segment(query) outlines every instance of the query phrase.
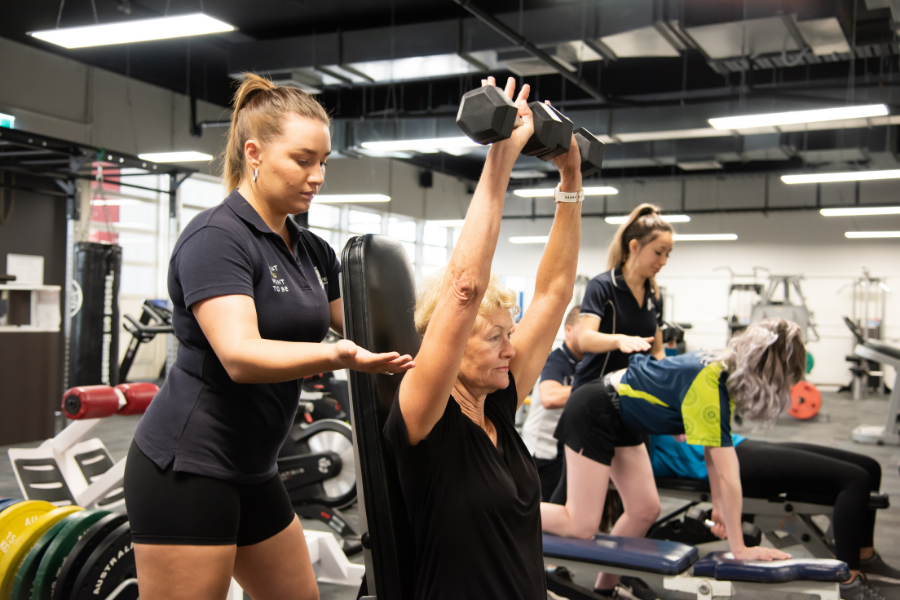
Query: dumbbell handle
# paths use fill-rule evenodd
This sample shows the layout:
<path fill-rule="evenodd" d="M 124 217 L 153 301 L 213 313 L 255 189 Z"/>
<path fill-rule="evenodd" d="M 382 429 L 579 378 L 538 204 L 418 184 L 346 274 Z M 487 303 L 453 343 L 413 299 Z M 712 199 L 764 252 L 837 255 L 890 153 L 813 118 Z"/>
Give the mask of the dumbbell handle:
<path fill-rule="evenodd" d="M 115 387 L 101 385 L 91 386 L 80 386 L 69 389 L 64 393 L 62 404 L 63 411 L 67 418 L 74 420 L 104 418 L 117 413 L 124 416 L 143 413 L 159 389 L 154 383 L 139 383 L 137 384 L 121 384 Z"/>

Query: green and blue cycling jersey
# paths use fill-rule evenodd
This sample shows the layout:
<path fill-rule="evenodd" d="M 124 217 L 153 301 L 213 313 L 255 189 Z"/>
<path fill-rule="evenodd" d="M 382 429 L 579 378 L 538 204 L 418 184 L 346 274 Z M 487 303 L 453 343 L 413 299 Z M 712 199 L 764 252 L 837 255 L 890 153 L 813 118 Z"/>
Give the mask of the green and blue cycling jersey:
<path fill-rule="evenodd" d="M 652 435 L 648 449 L 650 454 L 654 476 L 658 478 L 682 478 L 708 481 L 708 473 L 704 455 L 704 447 L 677 441 L 670 435 Z M 735 448 L 747 438 L 733 432 L 732 438 Z"/>
<path fill-rule="evenodd" d="M 621 419 L 626 428 L 633 432 L 666 435 L 686 434 L 687 444 L 714 447 L 732 447 L 731 424 L 734 402 L 730 399 L 726 385 L 727 374 L 721 361 L 704 364 L 701 353 L 695 352 L 658 360 L 648 355 L 636 355 L 631 357 L 628 368 L 620 381 L 619 390 Z"/>

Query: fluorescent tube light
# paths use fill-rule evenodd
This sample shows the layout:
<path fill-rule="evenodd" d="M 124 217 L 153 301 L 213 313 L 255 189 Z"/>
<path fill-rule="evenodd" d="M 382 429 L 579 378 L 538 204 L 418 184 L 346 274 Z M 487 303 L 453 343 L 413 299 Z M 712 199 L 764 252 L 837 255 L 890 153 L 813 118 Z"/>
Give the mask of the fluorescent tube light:
<path fill-rule="evenodd" d="M 459 137 L 405 140 L 381 141 L 365 142 L 361 144 L 362 148 L 369 150 L 382 151 L 416 151 L 423 152 L 457 148 L 476 147 L 481 145 L 464 136 Z"/>
<path fill-rule="evenodd" d="M 353 203 L 370 202 L 388 202 L 391 200 L 390 196 L 379 194 L 358 194 L 336 195 L 327 194 L 329 195 L 316 195 L 313 201 L 317 203 L 336 203 L 349 202 Z"/>
<path fill-rule="evenodd" d="M 781 177 L 782 181 L 787 184 L 824 183 L 862 181 L 900 178 L 900 170 L 880 170 L 878 171 L 865 171 L 795 175 L 785 175 Z"/>
<path fill-rule="evenodd" d="M 202 13 L 147 19 L 134 20 L 98 25 L 37 31 L 28 33 L 34 37 L 70 49 L 104 45 L 130 43 L 233 31 L 235 27 Z"/>
<path fill-rule="evenodd" d="M 549 241 L 549 236 L 515 236 L 509 238 L 509 241 L 514 244 L 545 244 Z"/>
<path fill-rule="evenodd" d="M 663 220 L 670 223 L 690 222 L 691 219 L 689 215 L 662 215 Z M 629 216 L 610 216 L 605 218 L 605 221 L 610 224 L 622 224 L 627 222 Z"/>
<path fill-rule="evenodd" d="M 527 170 L 515 170 L 511 172 L 510 177 L 512 179 L 546 178 L 548 173 L 534 169 L 529 169 Z"/>
<path fill-rule="evenodd" d="M 863 207 L 841 208 L 824 208 L 819 211 L 825 217 L 844 216 L 863 216 L 900 214 L 900 206 L 894 207 Z"/>
<path fill-rule="evenodd" d="M 555 188 L 538 188 L 536 189 L 523 189 L 515 190 L 514 194 L 520 197 L 553 197 Z M 585 187 L 583 189 L 586 196 L 599 195 L 613 195 L 618 194 L 618 189 L 611 187 Z"/>
<path fill-rule="evenodd" d="M 763 114 L 709 119 L 709 123 L 717 130 L 730 130 L 807 123 L 884 116 L 889 114 L 887 107 L 883 104 L 873 105 L 853 106 L 813 110 Z"/>
<path fill-rule="evenodd" d="M 862 232 L 846 232 L 844 236 L 851 239 L 872 238 L 900 238 L 900 231 L 864 231 Z"/>
<path fill-rule="evenodd" d="M 464 219 L 460 219 L 456 220 L 430 220 L 426 221 L 427 224 L 436 226 L 449 228 L 454 227 L 462 227 L 464 223 Z"/>
<path fill-rule="evenodd" d="M 194 151 L 183 151 L 179 152 L 172 152 L 156 153 L 140 154 L 139 159 L 160 163 L 192 162 L 199 161 L 209 161 L 214 158 L 210 155 Z"/>
<path fill-rule="evenodd" d="M 674 234 L 674 241 L 729 241 L 738 240 L 738 235 L 731 233 L 727 234 Z"/>

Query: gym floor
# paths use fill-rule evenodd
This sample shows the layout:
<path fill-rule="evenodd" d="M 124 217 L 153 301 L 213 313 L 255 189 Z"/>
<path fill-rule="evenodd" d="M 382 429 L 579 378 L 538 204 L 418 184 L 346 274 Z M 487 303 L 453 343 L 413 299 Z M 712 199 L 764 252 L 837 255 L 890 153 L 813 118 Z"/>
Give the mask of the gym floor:
<path fill-rule="evenodd" d="M 887 399 L 876 397 L 857 402 L 850 400 L 849 395 L 823 391 L 823 410 L 810 421 L 802 422 L 786 416 L 780 419 L 773 428 L 754 431 L 749 427 L 740 427 L 735 429 L 748 437 L 776 442 L 783 441 L 807 442 L 832 446 L 869 455 L 879 461 L 883 468 L 882 492 L 891 495 L 892 507 L 879 512 L 875 536 L 876 548 L 890 565 L 900 568 L 900 475 L 897 468 L 900 463 L 900 447 L 884 446 L 864 446 L 852 443 L 851 432 L 856 425 L 882 423 Z M 139 417 L 113 417 L 96 429 L 95 436 L 102 440 L 115 459 L 126 456 Z M 21 496 L 20 491 L 6 455 L 6 447 L 0 447 L 0 497 Z M 351 600 L 356 598 L 357 589 L 320 583 L 321 600 Z M 582 564 L 556 560 L 553 564 L 564 564 L 573 572 L 576 583 L 587 586 L 592 585 L 597 571 Z M 887 584 L 874 582 L 888 600 L 900 600 L 900 584 Z M 689 595 L 661 590 L 657 590 L 664 599 L 688 599 Z M 726 542 L 701 546 L 701 553 L 727 548 Z M 324 524 L 314 521 L 303 520 L 304 527 L 310 529 L 327 530 Z M 677 502 L 662 497 L 663 513 L 678 506 Z M 801 547 L 792 547 L 787 550 L 796 556 L 805 555 Z M 344 512 L 353 519 L 358 519 L 358 510 L 354 507 Z M 767 594 L 753 594 L 752 597 L 765 598 L 774 597 Z M 352 562 L 362 562 L 362 554 L 352 558 Z M 744 598 L 752 598 L 748 593 Z"/>

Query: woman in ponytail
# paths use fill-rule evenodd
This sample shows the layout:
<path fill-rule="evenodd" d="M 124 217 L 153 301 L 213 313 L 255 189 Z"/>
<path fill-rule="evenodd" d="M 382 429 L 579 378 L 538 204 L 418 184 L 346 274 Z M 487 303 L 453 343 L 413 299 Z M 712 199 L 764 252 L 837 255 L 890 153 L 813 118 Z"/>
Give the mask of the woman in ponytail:
<path fill-rule="evenodd" d="M 662 218 L 659 207 L 649 204 L 641 204 L 632 211 L 627 221 L 620 225 L 609 247 L 607 271 L 596 276 L 587 285 L 582 305 L 580 345 L 585 354 L 573 380 L 573 390 L 610 372 L 628 367 L 629 356 L 635 353 L 649 353 L 660 359 L 664 357 L 661 332 L 663 309 L 663 299 L 654 277 L 665 265 L 673 246 L 673 227 Z"/>
<path fill-rule="evenodd" d="M 197 215 L 182 232 L 170 259 L 168 282 L 179 349 L 175 365 L 138 426 L 128 455 L 124 486 L 142 600 L 219 599 L 225 597 L 232 576 L 256 600 L 316 600 L 318 590 L 303 532 L 276 468 L 276 458 L 294 421 L 303 376 L 346 368 L 370 373 L 393 374 L 413 368 L 412 358 L 392 353 L 374 355 L 346 340 L 328 346 L 321 343 L 330 328 L 343 332 L 338 259 L 328 243 L 295 223 L 289 216 L 307 211 L 324 181 L 326 160 L 331 151 L 329 117 L 315 99 L 296 88 L 278 87 L 263 78 L 247 73 L 235 95 L 232 122 L 224 154 L 224 179 L 229 193 L 222 203 Z"/>

